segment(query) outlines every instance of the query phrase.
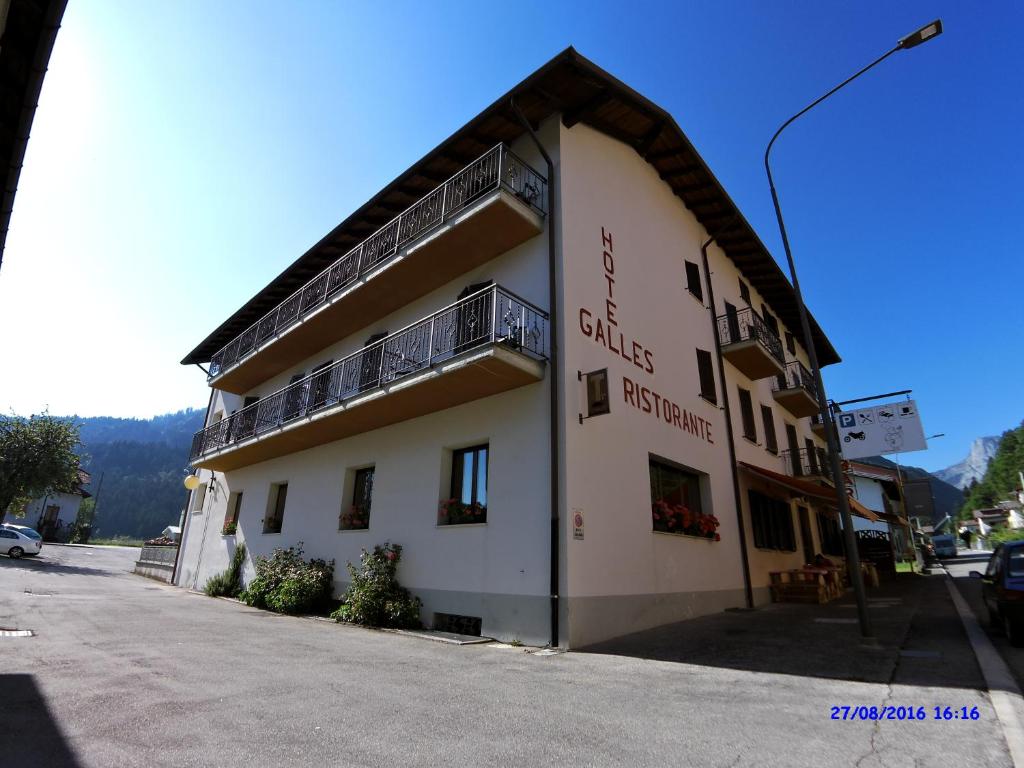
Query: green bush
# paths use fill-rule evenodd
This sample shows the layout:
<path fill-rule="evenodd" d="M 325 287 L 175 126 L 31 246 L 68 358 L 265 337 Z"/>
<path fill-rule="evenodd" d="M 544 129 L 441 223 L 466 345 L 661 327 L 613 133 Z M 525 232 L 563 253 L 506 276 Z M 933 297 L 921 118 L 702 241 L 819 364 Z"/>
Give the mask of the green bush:
<path fill-rule="evenodd" d="M 256 575 L 247 588 L 238 596 L 249 605 L 289 614 L 311 613 L 324 609 L 332 597 L 334 562 L 317 559 L 306 561 L 302 558 L 303 550 L 300 543 L 294 547 L 275 549 L 270 557 L 257 556 L 255 565 Z"/>
<path fill-rule="evenodd" d="M 1024 529 L 1001 529 L 989 533 L 987 537 L 987 541 L 993 548 L 1002 543 L 1024 539 Z"/>
<path fill-rule="evenodd" d="M 375 547 L 372 553 L 363 550 L 358 570 L 351 562 L 347 564 L 351 582 L 343 598 L 343 605 L 331 615 L 335 620 L 369 626 L 393 628 L 419 628 L 421 624 L 419 613 L 422 602 L 398 584 L 396 573 L 402 550 L 402 546 L 386 543 Z"/>
<path fill-rule="evenodd" d="M 206 594 L 213 597 L 237 597 L 242 591 L 241 571 L 244 564 L 246 553 L 245 543 L 238 545 L 234 551 L 231 562 L 227 570 L 210 578 L 204 588 Z"/>

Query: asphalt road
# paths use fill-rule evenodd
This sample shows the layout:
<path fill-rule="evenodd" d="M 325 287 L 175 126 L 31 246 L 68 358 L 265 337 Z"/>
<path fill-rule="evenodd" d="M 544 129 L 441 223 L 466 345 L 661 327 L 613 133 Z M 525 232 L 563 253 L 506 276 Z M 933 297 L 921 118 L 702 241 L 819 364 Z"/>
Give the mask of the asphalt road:
<path fill-rule="evenodd" d="M 1016 648 L 1010 645 L 1003 634 L 990 628 L 988 622 L 988 613 L 981 598 L 981 580 L 969 578 L 969 572 L 973 570 L 983 572 L 991 555 L 991 551 L 977 550 L 960 550 L 958 557 L 946 559 L 942 561 L 982 626 L 985 627 L 992 642 L 1008 665 L 1018 684 L 1024 691 L 1024 648 Z"/>
<path fill-rule="evenodd" d="M 543 656 L 520 649 L 486 645 L 456 646 L 307 619 L 283 617 L 172 588 L 128 573 L 135 549 L 46 547 L 40 559 L 15 561 L 0 556 L 0 627 L 35 630 L 33 638 L 0 638 L 0 765 L 54 768 L 132 766 L 394 766 L 398 765 L 607 766 L 1009 766 L 1009 758 L 986 693 L 977 689 L 973 661 L 965 658 L 950 677 L 930 658 L 905 658 L 889 680 L 858 682 L 830 678 L 808 662 L 805 674 L 793 663 L 781 674 L 715 664 L 711 649 L 700 664 L 593 652 Z M 833 705 L 979 706 L 978 721 L 836 721 L 829 718 Z M 762 612 L 726 615 L 679 625 L 681 634 L 705 630 L 739 643 L 743 624 L 781 616 L 807 622 L 828 643 L 828 632 L 850 633 L 849 623 L 811 624 L 816 606 L 796 606 L 793 612 L 773 612 L 774 606 Z M 803 639 L 798 622 L 762 654 L 801 656 Z M 901 610 L 901 602 L 877 603 L 879 617 Z M 948 621 L 949 633 L 939 651 L 963 641 Z M 832 615 L 853 615 L 845 605 L 834 605 Z"/>

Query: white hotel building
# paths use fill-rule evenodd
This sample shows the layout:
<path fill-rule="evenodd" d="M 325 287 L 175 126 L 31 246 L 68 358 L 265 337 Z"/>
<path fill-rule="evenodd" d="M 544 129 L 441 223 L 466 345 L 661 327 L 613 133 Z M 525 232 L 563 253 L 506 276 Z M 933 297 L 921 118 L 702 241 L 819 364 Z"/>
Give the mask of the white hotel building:
<path fill-rule="evenodd" d="M 251 557 L 302 541 L 306 556 L 336 560 L 337 592 L 362 549 L 388 541 L 404 546 L 399 580 L 423 601 L 424 624 L 532 643 L 577 647 L 645 628 L 769 599 L 769 571 L 798 567 L 819 552 L 836 553 L 835 491 L 823 481 L 825 444 L 811 427 L 817 405 L 790 283 L 670 115 L 569 48 L 508 92 L 353 213 L 232 315 L 181 362 L 209 365 L 210 404 L 205 429 L 196 435 L 190 458 L 203 483 L 190 497 L 175 584 L 200 589 L 243 541 Z M 827 338 L 812 321 L 821 363 L 840 360 Z"/>

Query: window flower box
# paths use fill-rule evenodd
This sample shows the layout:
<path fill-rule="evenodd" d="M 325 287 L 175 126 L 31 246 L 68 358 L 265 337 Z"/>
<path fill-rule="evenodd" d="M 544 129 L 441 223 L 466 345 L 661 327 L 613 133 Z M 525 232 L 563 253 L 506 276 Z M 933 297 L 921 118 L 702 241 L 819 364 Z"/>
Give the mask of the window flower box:
<path fill-rule="evenodd" d="M 720 536 L 717 532 L 720 523 L 714 515 L 696 512 L 681 504 L 673 504 L 660 499 L 652 504 L 652 517 L 653 527 L 655 531 L 699 537 L 715 541 L 720 541 Z"/>
<path fill-rule="evenodd" d="M 438 525 L 453 525 L 486 523 L 486 506 L 476 503 L 467 504 L 454 497 L 441 501 L 439 508 L 438 519 Z"/>

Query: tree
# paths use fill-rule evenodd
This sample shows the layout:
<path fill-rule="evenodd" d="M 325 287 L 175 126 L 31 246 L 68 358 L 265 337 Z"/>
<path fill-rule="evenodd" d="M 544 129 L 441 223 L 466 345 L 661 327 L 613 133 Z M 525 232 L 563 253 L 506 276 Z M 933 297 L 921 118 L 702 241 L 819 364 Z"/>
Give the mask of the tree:
<path fill-rule="evenodd" d="M 13 415 L 0 417 L 0 523 L 9 514 L 23 514 L 25 505 L 33 499 L 49 493 L 68 491 L 78 482 L 79 457 L 75 453 L 80 444 L 78 426 L 70 421 L 56 418 L 46 412 L 26 418 Z"/>

